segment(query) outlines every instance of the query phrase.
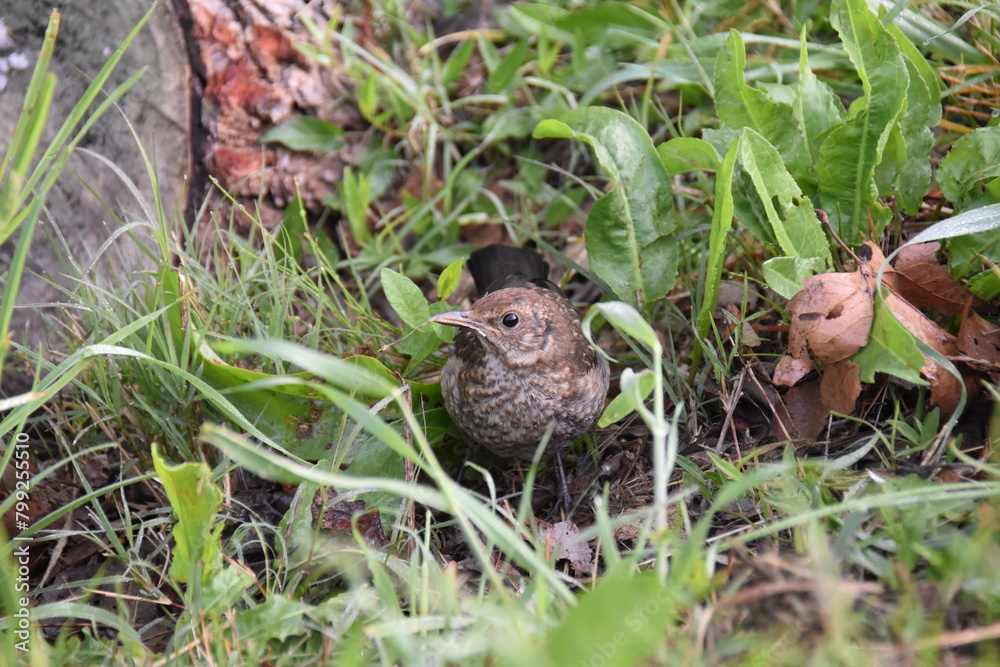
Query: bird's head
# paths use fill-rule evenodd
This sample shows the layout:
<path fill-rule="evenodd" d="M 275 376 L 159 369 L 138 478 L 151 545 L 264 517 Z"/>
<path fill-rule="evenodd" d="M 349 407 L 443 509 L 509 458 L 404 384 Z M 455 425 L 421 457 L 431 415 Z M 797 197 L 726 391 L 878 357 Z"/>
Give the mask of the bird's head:
<path fill-rule="evenodd" d="M 461 328 L 473 332 L 478 340 L 492 352 L 501 356 L 512 366 L 533 365 L 542 367 L 558 362 L 582 343 L 585 349 L 592 352 L 582 337 L 579 314 L 565 298 L 550 290 L 529 284 L 524 287 L 513 287 L 491 292 L 474 303 L 470 310 L 449 312 L 431 317 L 430 321 Z"/>

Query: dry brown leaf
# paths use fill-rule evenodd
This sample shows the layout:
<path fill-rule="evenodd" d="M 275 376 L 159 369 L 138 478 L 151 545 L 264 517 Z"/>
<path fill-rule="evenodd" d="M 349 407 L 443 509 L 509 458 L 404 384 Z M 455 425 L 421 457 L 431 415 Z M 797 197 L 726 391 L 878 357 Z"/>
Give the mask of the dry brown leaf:
<path fill-rule="evenodd" d="M 363 501 L 342 500 L 334 503 L 337 497 L 335 490 L 328 489 L 325 499 L 326 503 L 334 502 L 330 505 L 325 505 L 324 496 L 318 493 L 314 496 L 312 509 L 314 518 L 319 521 L 321 528 L 335 535 L 352 536 L 356 524 L 358 530 L 369 546 L 379 549 L 385 548 L 390 543 L 381 524 L 379 512 L 373 508 L 369 509 Z"/>
<path fill-rule="evenodd" d="M 865 241 L 862 248 L 859 252 L 860 258 L 864 264 L 861 268 L 869 274 L 869 280 L 873 280 L 886 258 L 880 247 L 872 241 Z M 892 264 L 886 268 L 884 275 L 894 271 Z M 874 290 L 874 282 L 869 282 L 869 288 Z"/>
<path fill-rule="evenodd" d="M 547 554 L 556 554 L 556 560 L 569 560 L 572 567 L 579 574 L 588 574 L 593 567 L 593 550 L 588 542 L 579 539 L 579 528 L 573 521 L 563 521 L 552 524 L 544 521 L 539 521 L 539 527 L 545 543 Z"/>
<path fill-rule="evenodd" d="M 994 383 L 1000 381 L 1000 327 L 986 320 L 975 313 L 970 312 L 963 320 L 958 333 L 958 348 L 962 356 L 952 360 L 958 360 L 975 369 L 989 374 Z"/>
<path fill-rule="evenodd" d="M 994 324 L 974 313 L 970 312 L 963 320 L 958 333 L 958 348 L 961 354 L 987 362 L 994 363 L 1000 363 L 1000 326 Z"/>
<path fill-rule="evenodd" d="M 798 439 L 812 441 L 822 432 L 826 425 L 828 412 L 821 404 L 820 379 L 814 379 L 791 387 L 785 395 L 782 402 L 776 405 L 775 413 L 770 425 L 773 435 L 779 439 Z"/>
<path fill-rule="evenodd" d="M 811 276 L 805 282 L 805 287 L 789 301 L 788 308 L 793 313 L 789 336 L 789 349 L 793 356 L 804 361 L 814 360 L 821 363 L 832 363 L 849 357 L 867 344 L 873 317 L 873 303 L 868 284 L 860 271 L 852 273 L 833 273 Z"/>
<path fill-rule="evenodd" d="M 957 338 L 944 330 L 911 304 L 890 291 L 886 293 L 885 304 L 904 327 L 922 341 L 946 357 L 955 356 L 959 353 Z M 943 412 L 949 413 L 957 407 L 961 393 L 961 381 L 933 360 L 928 359 L 920 373 L 931 383 L 930 403 L 939 406 Z M 969 389 L 975 389 L 974 380 Z"/>
<path fill-rule="evenodd" d="M 730 306 L 737 306 L 737 313 L 742 307 L 744 299 L 745 286 L 745 282 L 726 281 L 720 282 L 717 300 L 717 307 L 720 308 Z M 759 299 L 757 294 L 752 288 L 746 292 L 746 312 L 753 312 L 757 307 Z"/>
<path fill-rule="evenodd" d="M 986 307 L 986 303 L 976 297 L 953 278 L 938 262 L 937 255 L 941 243 L 934 242 L 907 246 L 901 249 L 894 263 L 895 272 L 885 271 L 885 283 L 915 307 L 929 309 L 945 315 L 956 315 L 961 314 L 968 302 L 974 310 L 980 310 Z"/>
<path fill-rule="evenodd" d="M 849 359 L 826 365 L 821 382 L 821 401 L 827 410 L 849 415 L 854 412 L 857 399 L 861 392 L 860 367 Z"/>
<path fill-rule="evenodd" d="M 812 371 L 811 365 L 805 361 L 789 356 L 783 356 L 778 361 L 772 373 L 772 383 L 777 386 L 785 386 L 790 387 L 795 385 L 801 381 L 806 375 Z"/>

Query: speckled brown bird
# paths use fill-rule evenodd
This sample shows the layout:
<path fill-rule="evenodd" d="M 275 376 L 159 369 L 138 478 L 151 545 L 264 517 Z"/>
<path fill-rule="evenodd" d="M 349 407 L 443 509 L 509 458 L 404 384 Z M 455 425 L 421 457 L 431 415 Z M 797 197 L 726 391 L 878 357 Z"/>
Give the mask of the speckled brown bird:
<path fill-rule="evenodd" d="M 473 252 L 467 264 L 482 297 L 468 310 L 434 315 L 430 321 L 457 327 L 454 351 L 443 370 L 441 378 L 444 405 L 456 424 L 470 440 L 504 458 L 531 460 L 549 425 L 554 427 L 544 455 L 558 454 L 592 426 L 603 410 L 609 382 L 608 361 L 594 350 L 582 333 L 580 315 L 560 289 L 548 280 L 548 266 L 535 250 L 494 245 Z"/>

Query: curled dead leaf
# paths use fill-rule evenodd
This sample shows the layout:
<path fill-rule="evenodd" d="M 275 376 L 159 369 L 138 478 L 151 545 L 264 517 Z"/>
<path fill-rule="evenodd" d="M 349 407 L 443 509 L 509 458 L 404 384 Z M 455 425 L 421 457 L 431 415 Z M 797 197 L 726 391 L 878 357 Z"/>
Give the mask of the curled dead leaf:
<path fill-rule="evenodd" d="M 894 262 L 894 271 L 885 273 L 885 283 L 915 307 L 932 310 L 945 315 L 957 315 L 963 312 L 967 303 L 975 310 L 982 310 L 986 304 L 953 278 L 938 262 L 937 253 L 940 248 L 940 243 L 935 242 L 906 246 L 901 249 Z"/>
<path fill-rule="evenodd" d="M 833 273 L 811 276 L 805 282 L 805 287 L 789 301 L 788 307 L 793 315 L 789 335 L 789 350 L 793 356 L 804 361 L 814 360 L 820 363 L 832 363 L 848 358 L 867 344 L 873 317 L 873 300 L 868 284 L 860 270 L 852 273 Z"/>
<path fill-rule="evenodd" d="M 886 293 L 885 304 L 900 323 L 912 334 L 945 357 L 958 355 L 958 339 L 944 330 L 910 303 L 890 291 Z M 931 389 L 930 403 L 939 406 L 944 413 L 951 413 L 957 406 L 961 397 L 962 381 L 930 358 L 926 362 L 920 373 L 929 381 Z"/>

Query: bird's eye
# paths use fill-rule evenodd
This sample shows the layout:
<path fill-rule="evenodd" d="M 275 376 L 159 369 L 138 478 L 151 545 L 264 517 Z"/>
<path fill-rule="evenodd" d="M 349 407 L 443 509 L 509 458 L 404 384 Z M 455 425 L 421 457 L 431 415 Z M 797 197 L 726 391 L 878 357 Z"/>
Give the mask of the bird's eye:
<path fill-rule="evenodd" d="M 515 327 L 519 323 L 519 319 L 517 315 L 513 313 L 507 313 L 501 318 L 502 324 L 506 327 L 511 328 Z"/>

